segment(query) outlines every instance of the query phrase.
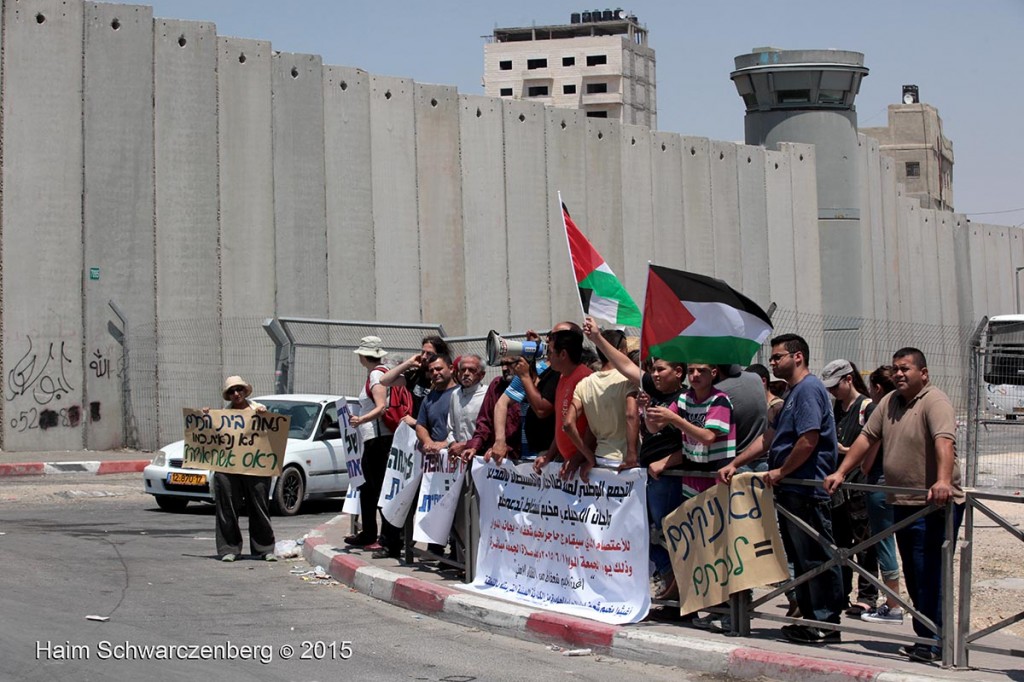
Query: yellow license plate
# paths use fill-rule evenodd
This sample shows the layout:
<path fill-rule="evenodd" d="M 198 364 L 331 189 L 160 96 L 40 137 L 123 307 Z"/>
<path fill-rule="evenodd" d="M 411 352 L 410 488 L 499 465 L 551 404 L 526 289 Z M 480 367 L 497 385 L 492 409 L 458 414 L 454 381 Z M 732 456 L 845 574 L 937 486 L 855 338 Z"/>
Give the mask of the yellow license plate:
<path fill-rule="evenodd" d="M 1024 413 L 1024 406 L 1016 406 L 1012 409 L 1014 413 Z"/>
<path fill-rule="evenodd" d="M 207 484 L 207 478 L 206 474 L 193 474 L 189 473 L 169 472 L 167 482 L 174 485 L 193 486 L 203 486 Z"/>

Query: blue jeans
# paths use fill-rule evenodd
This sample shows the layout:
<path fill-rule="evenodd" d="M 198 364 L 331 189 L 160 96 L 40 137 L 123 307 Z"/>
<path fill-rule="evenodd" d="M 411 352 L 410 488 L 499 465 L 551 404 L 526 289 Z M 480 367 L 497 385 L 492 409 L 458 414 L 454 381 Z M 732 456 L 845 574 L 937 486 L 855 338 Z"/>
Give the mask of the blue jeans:
<path fill-rule="evenodd" d="M 935 623 L 940 632 L 943 626 L 942 609 L 942 545 L 945 540 L 946 509 L 939 509 L 915 521 L 905 528 L 896 531 L 896 540 L 903 565 L 904 577 L 907 591 L 915 608 Z M 893 505 L 894 518 L 897 523 L 920 510 L 925 506 Z M 921 637 L 934 638 L 937 643 L 932 650 L 940 651 L 940 638 L 915 618 L 913 624 L 915 633 Z M 955 543 L 964 510 L 964 505 L 953 505 L 954 517 L 953 543 Z"/>
<path fill-rule="evenodd" d="M 679 507 L 683 501 L 683 495 L 681 483 L 678 476 L 662 476 L 658 479 L 648 476 L 647 483 L 647 500 L 650 526 L 652 531 L 652 536 L 649 548 L 649 557 L 655 568 L 656 575 L 667 575 L 672 573 L 671 561 L 667 549 L 658 542 L 662 541 L 662 521 L 664 517 Z"/>
<path fill-rule="evenodd" d="M 832 623 L 839 623 L 841 609 L 844 603 L 841 572 L 838 566 L 833 567 L 796 587 L 796 598 L 802 615 L 806 618 Z M 821 544 L 784 516 L 778 514 L 780 532 L 788 559 L 792 562 L 796 578 L 829 561 L 829 554 Z M 788 511 L 809 525 L 822 536 L 823 541 L 833 543 L 830 503 L 829 499 L 818 499 L 808 495 L 775 489 L 775 505 Z"/>
<path fill-rule="evenodd" d="M 875 535 L 891 527 L 894 522 L 893 506 L 888 502 L 886 492 L 867 492 L 867 508 L 870 531 L 871 535 Z M 899 578 L 899 567 L 897 562 L 894 536 L 890 535 L 875 545 L 877 560 L 881 575 L 884 580 L 895 580 Z"/>

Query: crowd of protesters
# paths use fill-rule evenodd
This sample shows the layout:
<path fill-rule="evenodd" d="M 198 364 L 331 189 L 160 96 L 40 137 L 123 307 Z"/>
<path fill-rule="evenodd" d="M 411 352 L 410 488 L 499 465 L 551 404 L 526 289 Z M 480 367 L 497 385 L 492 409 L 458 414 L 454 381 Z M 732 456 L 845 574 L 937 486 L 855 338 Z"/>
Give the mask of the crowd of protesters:
<path fill-rule="evenodd" d="M 685 364 L 651 356 L 640 365 L 623 332 L 602 329 L 588 316 L 583 325 L 561 321 L 543 339 L 530 330 L 526 338 L 547 348 L 541 357 L 500 357 L 501 374 L 485 386 L 485 364 L 477 354 L 455 358 L 441 337 L 423 338 L 422 352 L 388 369 L 380 338 L 365 337 L 356 352 L 369 375 L 360 397 L 361 415 L 351 420 L 364 434 L 362 531 L 345 542 L 375 551 L 377 557 L 398 557 L 400 532 L 382 519 L 378 527 L 375 505 L 392 436 L 381 420 L 389 386 L 404 385 L 413 393 L 414 411 L 406 420 L 415 430 L 425 457 L 444 450 L 468 462 L 477 456 L 498 462 L 532 463 L 535 470 L 558 461 L 562 477 L 586 478 L 594 467 L 616 470 L 646 467 L 652 592 L 655 601 L 680 599 L 662 529 L 662 520 L 687 499 L 718 483 L 727 485 L 736 472 L 757 471 L 773 491 L 781 534 L 793 576 L 815 573 L 791 590 L 788 616 L 804 619 L 781 629 L 788 640 L 811 645 L 841 642 L 841 632 L 828 626 L 840 623 L 842 615 L 875 624 L 901 624 L 899 554 L 909 603 L 938 627 L 942 627 L 940 554 L 946 531 L 945 514 L 952 510 L 955 529 L 962 518 L 963 500 L 956 457 L 954 412 L 947 395 L 929 382 L 926 358 L 920 350 L 907 347 L 894 352 L 893 361 L 864 375 L 849 359 L 834 359 L 814 374 L 807 342 L 795 333 L 773 337 L 768 366 L 713 365 L 696 358 Z M 914 633 L 932 642 L 902 648 L 910 659 L 925 662 L 941 660 L 940 639 L 915 617 Z M 859 570 L 831 565 L 827 544 L 850 550 L 908 518 L 908 524 L 853 555 Z M 844 482 L 927 490 L 921 495 L 851 491 Z M 731 629 L 720 617 L 691 614 L 681 619 L 697 627 Z"/>

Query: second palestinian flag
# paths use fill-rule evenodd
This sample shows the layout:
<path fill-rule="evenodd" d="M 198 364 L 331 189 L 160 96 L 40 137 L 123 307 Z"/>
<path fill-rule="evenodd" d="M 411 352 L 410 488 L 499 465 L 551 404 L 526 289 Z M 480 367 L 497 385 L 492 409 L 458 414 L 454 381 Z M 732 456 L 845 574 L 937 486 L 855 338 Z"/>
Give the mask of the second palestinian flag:
<path fill-rule="evenodd" d="M 564 204 L 561 204 L 563 220 L 569 247 L 569 253 L 579 291 L 583 312 L 620 326 L 639 327 L 641 323 L 641 312 L 621 282 L 615 275 L 598 252 L 575 225 Z"/>
<path fill-rule="evenodd" d="M 651 264 L 649 271 L 641 337 L 642 358 L 653 356 L 671 362 L 747 365 L 773 330 L 770 319 L 758 305 L 720 280 Z"/>

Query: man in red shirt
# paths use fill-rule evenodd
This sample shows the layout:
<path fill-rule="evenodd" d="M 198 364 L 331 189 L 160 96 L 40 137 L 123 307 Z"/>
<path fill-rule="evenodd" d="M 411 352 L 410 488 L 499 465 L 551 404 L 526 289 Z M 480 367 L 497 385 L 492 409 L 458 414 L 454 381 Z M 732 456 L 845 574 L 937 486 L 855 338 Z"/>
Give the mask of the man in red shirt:
<path fill-rule="evenodd" d="M 564 419 L 572 402 L 574 390 L 579 381 L 593 372 L 590 368 L 581 363 L 583 350 L 583 333 L 578 325 L 573 324 L 570 328 L 554 331 L 550 334 L 548 348 L 548 360 L 552 369 L 559 372 L 560 378 L 557 385 L 554 408 L 555 418 L 555 438 L 547 453 L 537 458 L 534 464 L 534 470 L 539 473 L 547 463 L 553 461 L 559 455 L 564 463 L 560 474 L 562 478 L 568 479 L 578 472 L 585 481 L 591 466 L 577 450 L 569 436 L 563 429 Z M 577 431 L 584 439 L 593 438 L 589 431 L 585 415 L 580 411 L 576 423 Z"/>

